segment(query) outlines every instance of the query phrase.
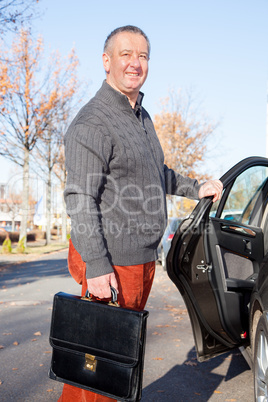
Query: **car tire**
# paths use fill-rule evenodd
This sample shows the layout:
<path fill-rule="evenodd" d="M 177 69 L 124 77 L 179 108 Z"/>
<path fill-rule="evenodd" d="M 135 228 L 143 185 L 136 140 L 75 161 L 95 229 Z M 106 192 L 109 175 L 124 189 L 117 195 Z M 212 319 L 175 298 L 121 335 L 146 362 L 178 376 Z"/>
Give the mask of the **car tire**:
<path fill-rule="evenodd" d="M 254 350 L 254 385 L 255 401 L 264 401 L 268 400 L 268 326 L 267 317 L 266 313 L 263 313 L 259 320 L 257 327 L 255 339 Z"/>
<path fill-rule="evenodd" d="M 161 264 L 164 270 L 166 271 L 166 259 L 163 247 L 161 249 Z"/>

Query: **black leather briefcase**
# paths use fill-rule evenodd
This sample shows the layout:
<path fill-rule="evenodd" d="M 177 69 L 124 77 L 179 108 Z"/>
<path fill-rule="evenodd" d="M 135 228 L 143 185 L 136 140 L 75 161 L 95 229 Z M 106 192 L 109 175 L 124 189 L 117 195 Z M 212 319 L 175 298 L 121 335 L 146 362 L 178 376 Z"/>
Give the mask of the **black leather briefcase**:
<path fill-rule="evenodd" d="M 139 401 L 141 397 L 143 369 L 147 318 L 149 313 L 145 311 L 140 312 L 110 305 L 102 302 L 88 301 L 88 299 L 59 292 L 54 297 L 50 336 L 50 343 L 53 349 L 49 378 L 101 394 L 118 400 L 129 401 Z"/>

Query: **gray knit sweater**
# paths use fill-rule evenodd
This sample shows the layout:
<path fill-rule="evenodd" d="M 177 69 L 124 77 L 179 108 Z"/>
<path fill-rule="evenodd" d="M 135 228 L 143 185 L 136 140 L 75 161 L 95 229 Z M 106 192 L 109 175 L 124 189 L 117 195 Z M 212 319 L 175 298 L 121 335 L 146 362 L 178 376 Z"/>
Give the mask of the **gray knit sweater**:
<path fill-rule="evenodd" d="M 141 120 L 137 118 L 126 96 L 116 91 L 104 81 L 100 90 L 79 112 L 71 124 L 65 136 L 66 168 L 68 173 L 65 199 L 72 226 L 71 237 L 75 248 L 81 255 L 87 266 L 87 279 L 113 272 L 112 265 L 134 265 L 157 260 L 157 248 L 166 225 L 166 193 L 186 196 L 197 200 L 200 186 L 197 181 L 183 177 L 164 165 L 164 156 L 151 119 L 147 112 L 142 107 Z"/>

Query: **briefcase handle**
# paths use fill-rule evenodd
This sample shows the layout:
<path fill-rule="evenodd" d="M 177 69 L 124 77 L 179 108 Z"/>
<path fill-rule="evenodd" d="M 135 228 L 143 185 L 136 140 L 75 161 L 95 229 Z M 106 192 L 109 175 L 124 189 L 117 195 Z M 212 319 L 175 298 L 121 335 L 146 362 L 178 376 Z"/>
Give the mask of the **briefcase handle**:
<path fill-rule="evenodd" d="M 111 295 L 112 299 L 109 303 L 108 301 L 108 305 L 110 305 L 114 306 L 119 307 L 119 305 L 117 301 L 117 292 L 115 288 L 111 286 L 110 285 L 111 291 Z M 87 290 L 84 297 L 81 298 L 84 300 L 92 301 L 92 299 L 88 290 L 87 288 Z M 97 299 L 96 301 L 98 301 Z"/>

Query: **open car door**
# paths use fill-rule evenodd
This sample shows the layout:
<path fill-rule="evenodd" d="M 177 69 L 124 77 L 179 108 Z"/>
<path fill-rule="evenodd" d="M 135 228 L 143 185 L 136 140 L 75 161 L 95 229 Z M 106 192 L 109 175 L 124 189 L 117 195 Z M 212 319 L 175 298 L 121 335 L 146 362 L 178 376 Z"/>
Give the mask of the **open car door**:
<path fill-rule="evenodd" d="M 268 198 L 268 158 L 252 157 L 242 161 L 229 170 L 221 179 L 224 189 L 221 200 L 213 204 L 211 198 L 202 199 L 189 217 L 181 223 L 173 239 L 171 247 L 167 257 L 167 271 L 169 276 L 181 293 L 187 307 L 193 330 L 198 360 L 202 361 L 249 342 L 248 325 L 248 308 L 251 294 L 259 271 L 259 267 L 264 255 L 264 238 L 262 228 L 263 215 Z"/>

